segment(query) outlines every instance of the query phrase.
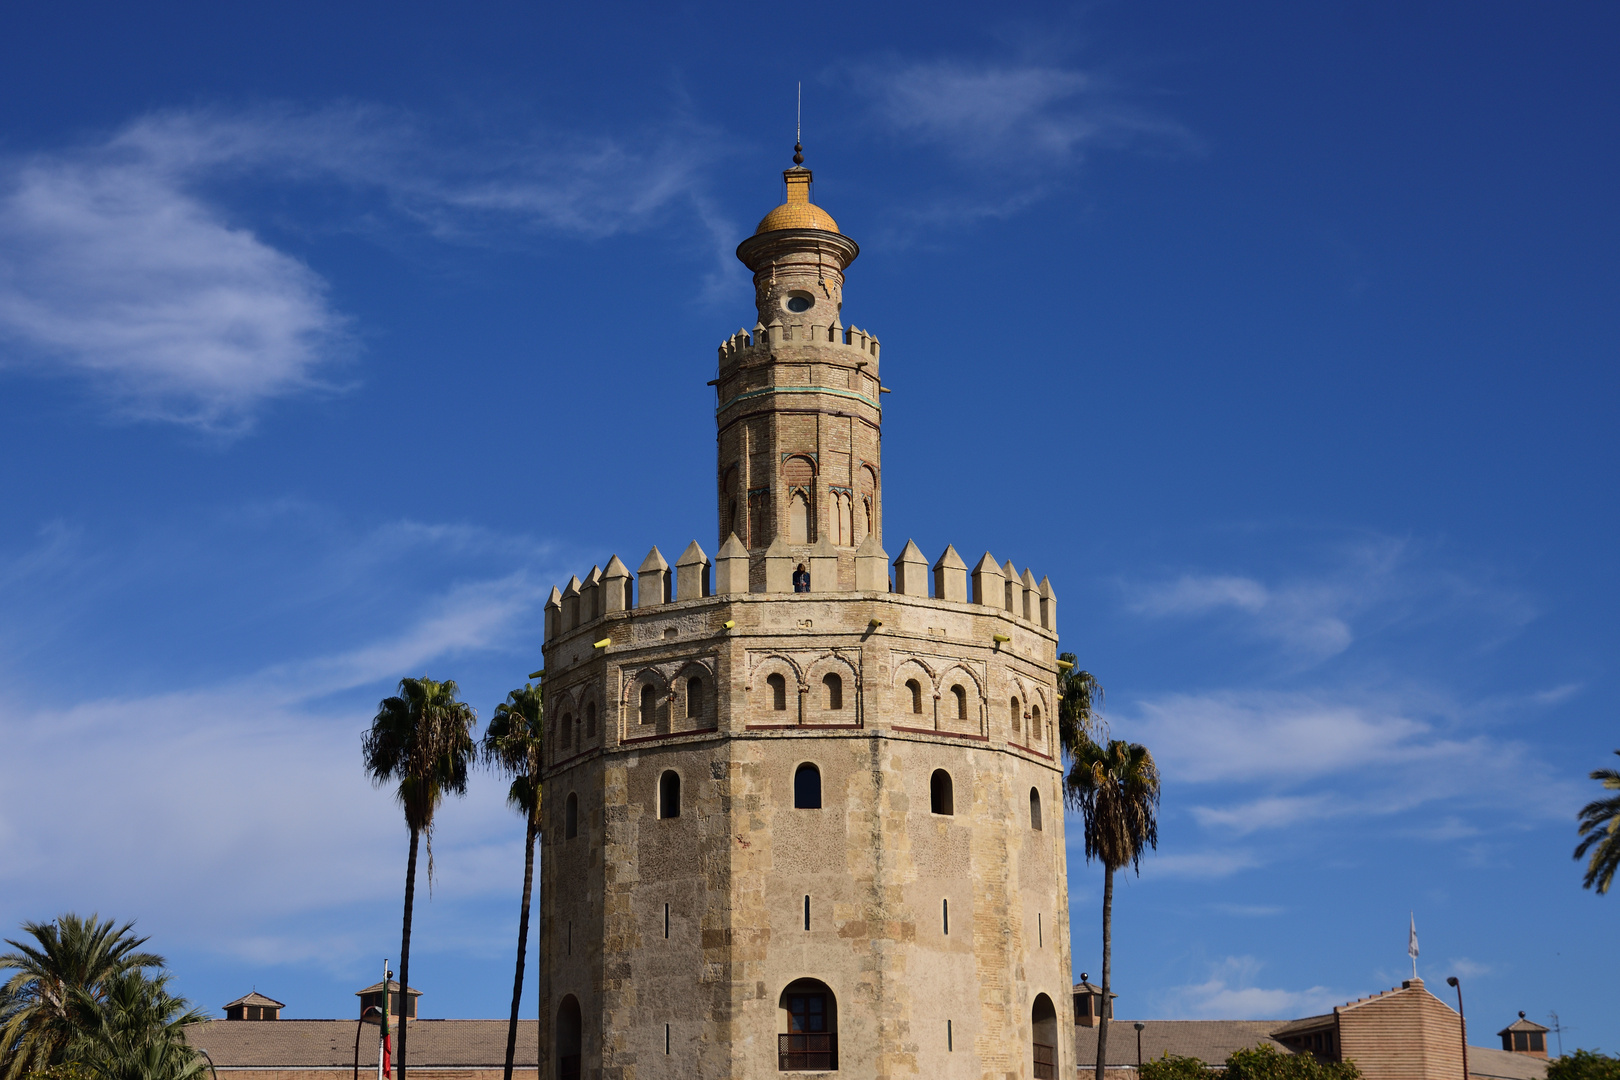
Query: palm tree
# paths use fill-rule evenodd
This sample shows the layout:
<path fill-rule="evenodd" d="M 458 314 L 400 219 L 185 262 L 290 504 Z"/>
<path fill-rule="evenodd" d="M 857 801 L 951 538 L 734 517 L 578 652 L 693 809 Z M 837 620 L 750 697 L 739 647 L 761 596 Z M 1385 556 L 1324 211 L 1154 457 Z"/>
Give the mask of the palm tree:
<path fill-rule="evenodd" d="M 1099 715 L 1104 695 L 1103 687 L 1089 672 L 1077 669 L 1075 653 L 1061 653 L 1058 659 L 1060 668 L 1058 683 L 1059 705 L 1059 743 L 1063 752 L 1072 760 L 1084 742 L 1090 741 L 1099 731 L 1101 721 Z"/>
<path fill-rule="evenodd" d="M 1121 740 L 1109 741 L 1105 748 L 1087 738 L 1074 754 L 1065 785 L 1067 801 L 1083 815 L 1086 859 L 1099 858 L 1105 869 L 1101 1002 L 1096 1068 L 1096 1080 L 1105 1080 L 1111 975 L 1111 908 L 1115 871 L 1129 864 L 1139 872 L 1140 857 L 1146 847 L 1157 847 L 1156 811 L 1160 792 L 1160 779 L 1155 762 L 1146 747 Z"/>
<path fill-rule="evenodd" d="M 408 962 L 419 838 L 426 838 L 430 887 L 434 868 L 431 840 L 435 813 L 446 794 L 464 795 L 467 789 L 469 763 L 477 751 L 472 732 L 476 719 L 474 709 L 457 699 L 459 690 L 454 680 L 436 681 L 423 677 L 401 679 L 398 694 L 381 701 L 372 725 L 363 740 L 364 763 L 376 786 L 397 781 L 396 798 L 402 806 L 410 836 L 400 956 L 401 1010 L 398 1063 L 399 1080 L 406 1080 L 408 1024 L 404 1018 L 409 998 Z"/>
<path fill-rule="evenodd" d="M 1596 887 L 1596 892 L 1601 895 L 1608 891 L 1620 866 L 1620 794 L 1609 798 L 1595 800 L 1583 807 L 1578 816 L 1579 830 L 1583 837 L 1572 856 L 1579 860 L 1589 849 L 1593 849 L 1583 881 L 1584 888 Z M 1601 769 L 1590 772 L 1590 779 L 1601 781 L 1604 789 L 1620 791 L 1620 770 Z"/>
<path fill-rule="evenodd" d="M 23 922 L 22 929 L 34 942 L 5 941 L 17 951 L 0 955 L 0 969 L 16 972 L 0 987 L 0 1080 L 15 1080 L 27 1073 L 60 1063 L 79 1026 L 74 1006 L 76 992 L 98 1000 L 110 979 L 148 967 L 162 967 L 164 960 L 156 954 L 138 951 L 148 938 L 132 935 L 133 922 L 118 927 L 93 915 L 87 919 L 67 912 L 51 923 Z"/>
<path fill-rule="evenodd" d="M 184 999 L 168 993 L 168 974 L 149 977 L 139 970 L 119 974 L 106 980 L 103 994 L 98 998 L 76 989 L 74 996 L 80 1031 L 68 1050 L 98 1080 L 190 1080 L 202 1071 L 205 1060 L 187 1043 L 185 1028 L 209 1019 Z"/>
<path fill-rule="evenodd" d="M 525 870 L 522 894 L 517 955 L 506 1054 L 504 1080 L 512 1080 L 519 1010 L 523 981 L 533 879 L 535 842 L 540 829 L 542 755 L 544 726 L 543 694 L 540 685 L 526 684 L 524 688 L 510 692 L 506 700 L 497 706 L 482 739 L 481 750 L 486 763 L 511 779 L 507 804 L 525 816 L 526 826 Z"/>

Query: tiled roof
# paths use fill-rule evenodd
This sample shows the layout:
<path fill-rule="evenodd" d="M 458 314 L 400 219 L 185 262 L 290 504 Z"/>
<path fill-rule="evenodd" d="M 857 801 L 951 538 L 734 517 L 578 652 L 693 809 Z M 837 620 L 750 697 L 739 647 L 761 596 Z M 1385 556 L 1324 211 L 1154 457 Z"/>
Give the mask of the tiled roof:
<path fill-rule="evenodd" d="M 349 1068 L 353 1066 L 358 1020 L 294 1020 L 256 1022 L 210 1021 L 186 1029 L 189 1043 L 208 1051 L 218 1069 L 313 1068 Z M 505 1020 L 450 1020 L 428 1019 L 409 1021 L 408 1060 L 412 1067 L 435 1068 L 503 1067 L 509 1022 Z M 515 1064 L 531 1068 L 537 1066 L 537 1022 L 530 1020 L 518 1024 Z M 376 1062 L 378 1027 L 368 1023 L 360 1036 L 361 1063 Z M 396 1030 L 394 1044 L 396 1056 L 400 1040 Z"/>
<path fill-rule="evenodd" d="M 1268 1044 L 1284 1052 L 1292 1051 L 1269 1036 L 1283 1022 L 1274 1020 L 1147 1020 L 1141 1035 L 1142 1057 L 1144 1061 L 1166 1054 L 1199 1058 L 1209 1065 L 1222 1065 L 1230 1054 L 1237 1050 Z M 1108 1067 L 1134 1066 L 1137 1061 L 1137 1035 L 1131 1020 L 1114 1020 L 1109 1025 Z M 1095 1068 L 1098 1028 L 1076 1026 L 1075 1031 L 1076 1061 L 1082 1071 Z"/>
<path fill-rule="evenodd" d="M 284 1008 L 284 1003 L 269 998 L 254 991 L 247 995 L 230 1002 L 225 1005 L 227 1009 L 238 1005 L 267 1006 L 278 1008 Z"/>
<path fill-rule="evenodd" d="M 356 996 L 372 993 L 380 993 L 383 989 L 384 984 L 380 981 L 356 992 Z M 389 990 L 397 992 L 400 988 L 400 983 L 396 980 L 390 980 L 387 984 Z M 412 987 L 408 992 L 413 996 L 418 997 L 422 996 L 422 991 Z"/>
<path fill-rule="evenodd" d="M 1545 1033 L 1552 1029 L 1525 1019 L 1522 1015 L 1519 1019 L 1497 1033 L 1499 1036 L 1512 1032 L 1527 1031 L 1525 1032 L 1537 1031 Z"/>
<path fill-rule="evenodd" d="M 1332 1025 L 1336 1017 L 1336 1013 L 1329 1013 L 1290 1021 L 1274 1029 L 1271 1034 L 1279 1039 L 1294 1034 L 1312 1031 Z"/>
<path fill-rule="evenodd" d="M 1471 1076 L 1487 1077 L 1493 1080 L 1545 1080 L 1548 1062 L 1544 1059 L 1526 1054 L 1504 1051 L 1500 1049 L 1468 1046 L 1469 1072 Z"/>

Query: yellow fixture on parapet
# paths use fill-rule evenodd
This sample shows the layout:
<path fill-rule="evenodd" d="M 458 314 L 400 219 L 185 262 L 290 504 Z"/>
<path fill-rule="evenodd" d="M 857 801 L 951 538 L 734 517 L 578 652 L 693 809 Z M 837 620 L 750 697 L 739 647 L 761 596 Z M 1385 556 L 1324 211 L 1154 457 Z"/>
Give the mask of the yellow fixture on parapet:
<path fill-rule="evenodd" d="M 612 644 L 612 640 L 610 637 L 594 642 L 593 647 L 600 649 Z"/>

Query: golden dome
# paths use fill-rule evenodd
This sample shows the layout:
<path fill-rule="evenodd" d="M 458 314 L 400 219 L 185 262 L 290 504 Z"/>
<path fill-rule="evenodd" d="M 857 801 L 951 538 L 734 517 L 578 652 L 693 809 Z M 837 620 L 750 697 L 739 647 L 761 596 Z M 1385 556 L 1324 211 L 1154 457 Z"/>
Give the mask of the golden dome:
<path fill-rule="evenodd" d="M 788 229 L 812 229 L 840 233 L 837 224 L 824 210 L 809 201 L 809 189 L 812 176 L 811 170 L 796 166 L 784 172 L 787 189 L 787 201 L 767 214 L 756 229 L 756 234 Z"/>

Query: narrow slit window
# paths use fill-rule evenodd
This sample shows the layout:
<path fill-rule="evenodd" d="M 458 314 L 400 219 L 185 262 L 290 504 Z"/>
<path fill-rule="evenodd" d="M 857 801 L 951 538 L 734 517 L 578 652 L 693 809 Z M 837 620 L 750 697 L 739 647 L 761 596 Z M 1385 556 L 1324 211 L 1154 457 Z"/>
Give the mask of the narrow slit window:
<path fill-rule="evenodd" d="M 786 702 L 786 681 L 783 675 L 774 673 L 767 677 L 767 684 L 770 689 L 772 697 L 772 707 L 774 711 L 785 711 L 787 707 Z"/>
<path fill-rule="evenodd" d="M 943 933 L 948 936 L 950 931 L 949 902 L 947 898 L 942 901 L 942 923 Z"/>
<path fill-rule="evenodd" d="M 656 720 L 657 690 L 650 684 L 643 684 L 640 693 L 640 712 L 639 719 L 641 724 L 646 725 L 653 724 Z"/>
<path fill-rule="evenodd" d="M 1038 912 L 1037 915 L 1038 939 L 1038 947 L 1043 948 L 1044 944 L 1043 914 Z"/>
<path fill-rule="evenodd" d="M 670 905 L 665 902 L 663 914 L 664 915 L 663 924 L 663 935 L 666 940 L 670 937 Z"/>
<path fill-rule="evenodd" d="M 948 1052 L 953 1051 L 953 1028 L 952 1021 L 947 1019 L 947 1048 Z"/>
<path fill-rule="evenodd" d="M 1018 697 L 1012 697 L 1010 700 L 1010 718 L 1012 731 L 1016 734 L 1021 732 L 1022 711 Z"/>
<path fill-rule="evenodd" d="M 1043 726 L 1041 722 L 1041 711 L 1038 705 L 1033 705 L 1031 709 L 1030 731 L 1033 741 L 1041 741 L 1043 738 Z"/>
<path fill-rule="evenodd" d="M 1029 800 L 1030 806 L 1030 826 L 1033 831 L 1043 831 L 1041 802 L 1038 789 L 1032 787 Z"/>
<path fill-rule="evenodd" d="M 671 1050 L 671 1037 L 670 1026 L 667 1022 L 665 1025 L 665 1051 L 666 1055 L 669 1055 Z"/>
<path fill-rule="evenodd" d="M 810 897 L 807 893 L 803 899 L 803 926 L 805 931 L 810 931 Z"/>
<path fill-rule="evenodd" d="M 921 714 L 923 710 L 922 701 L 922 691 L 920 683 L 915 678 L 907 681 L 905 685 L 910 694 L 911 710 L 913 714 Z"/>
<path fill-rule="evenodd" d="M 960 685 L 951 687 L 956 706 L 956 719 L 965 721 L 969 719 L 968 706 L 968 696 L 966 690 Z"/>
<path fill-rule="evenodd" d="M 703 683 L 701 677 L 692 677 L 687 680 L 687 705 L 686 714 L 689 719 L 701 718 L 703 706 Z"/>

